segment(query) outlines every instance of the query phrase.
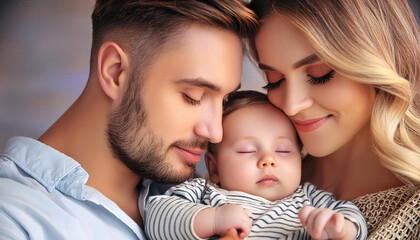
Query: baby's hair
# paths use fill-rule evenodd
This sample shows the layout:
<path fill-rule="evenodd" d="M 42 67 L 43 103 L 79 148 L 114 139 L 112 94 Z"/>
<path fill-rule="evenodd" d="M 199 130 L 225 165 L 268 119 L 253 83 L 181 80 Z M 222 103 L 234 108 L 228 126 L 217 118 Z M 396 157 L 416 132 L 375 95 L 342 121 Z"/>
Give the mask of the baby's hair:
<path fill-rule="evenodd" d="M 268 99 L 267 95 L 263 93 L 257 91 L 249 90 L 244 90 L 242 91 L 237 91 L 230 94 L 229 95 L 224 105 L 223 110 L 223 117 L 224 117 L 238 109 L 248 106 L 252 104 L 262 103 L 266 103 L 271 104 Z"/>
<path fill-rule="evenodd" d="M 249 90 L 243 90 L 241 91 L 237 91 L 230 94 L 229 95 L 224 105 L 223 110 L 223 118 L 224 118 L 231 113 L 239 109 L 255 104 L 268 104 L 273 106 L 269 100 L 266 94 L 257 91 Z M 216 148 L 217 144 L 209 143 L 208 152 L 216 156 Z M 301 148 L 301 142 L 298 137 L 298 144 Z"/>
<path fill-rule="evenodd" d="M 252 104 L 262 103 L 271 104 L 268 99 L 267 95 L 263 93 L 257 91 L 249 90 L 243 90 L 241 91 L 237 91 L 230 93 L 223 107 L 223 118 L 230 114 L 231 113 L 241 108 L 248 106 Z M 214 155 L 216 154 L 216 145 L 218 144 L 210 143 L 209 142 L 208 148 L 208 152 Z"/>

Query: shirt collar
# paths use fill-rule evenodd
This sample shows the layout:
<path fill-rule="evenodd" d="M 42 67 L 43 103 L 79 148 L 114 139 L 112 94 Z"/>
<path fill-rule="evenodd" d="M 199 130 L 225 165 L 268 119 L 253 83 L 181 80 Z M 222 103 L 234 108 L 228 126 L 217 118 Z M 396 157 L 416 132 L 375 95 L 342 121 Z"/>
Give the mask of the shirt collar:
<path fill-rule="evenodd" d="M 81 198 L 82 189 L 83 185 L 87 182 L 88 176 L 87 172 L 83 170 L 78 162 L 53 148 L 34 139 L 25 137 L 12 137 L 6 144 L 3 155 L 12 161 L 46 188 L 50 192 L 55 188 L 59 189 L 62 192 L 77 198 Z"/>

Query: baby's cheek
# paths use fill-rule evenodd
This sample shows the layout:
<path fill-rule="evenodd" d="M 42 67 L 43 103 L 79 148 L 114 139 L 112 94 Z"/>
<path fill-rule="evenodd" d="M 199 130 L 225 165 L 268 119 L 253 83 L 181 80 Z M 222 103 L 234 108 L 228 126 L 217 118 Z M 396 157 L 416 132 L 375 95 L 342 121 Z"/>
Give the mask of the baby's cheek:
<path fill-rule="evenodd" d="M 222 180 L 221 178 L 221 185 L 224 189 L 233 191 L 237 190 L 242 191 L 246 190 L 248 180 L 247 179 L 247 172 L 243 170 L 244 169 L 237 167 L 239 168 L 231 169 L 225 173 Z"/>

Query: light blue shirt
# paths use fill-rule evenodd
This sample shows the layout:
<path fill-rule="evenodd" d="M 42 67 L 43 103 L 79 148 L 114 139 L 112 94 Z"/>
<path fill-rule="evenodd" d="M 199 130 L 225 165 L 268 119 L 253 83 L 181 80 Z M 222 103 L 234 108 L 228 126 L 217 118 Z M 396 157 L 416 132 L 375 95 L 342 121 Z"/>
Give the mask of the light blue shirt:
<path fill-rule="evenodd" d="M 142 230 L 135 222 L 112 201 L 95 189 L 86 185 L 89 176 L 77 161 L 50 147 L 34 139 L 22 137 L 13 137 L 7 143 L 3 153 L 0 157 L 0 239 L 75 239 L 79 240 L 86 239 L 146 239 Z M 142 210 L 147 193 L 143 191 L 139 200 L 139 206 Z"/>

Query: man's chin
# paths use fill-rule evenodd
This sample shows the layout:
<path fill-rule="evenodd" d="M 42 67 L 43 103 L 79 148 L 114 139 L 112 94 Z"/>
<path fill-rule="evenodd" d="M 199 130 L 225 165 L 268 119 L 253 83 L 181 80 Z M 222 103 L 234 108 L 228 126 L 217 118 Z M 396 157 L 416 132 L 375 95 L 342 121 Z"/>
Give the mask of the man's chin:
<path fill-rule="evenodd" d="M 177 184 L 181 183 L 194 176 L 194 172 L 191 174 L 174 175 L 168 176 L 163 177 L 161 176 L 157 178 L 153 179 L 151 180 L 153 180 L 160 183 L 169 184 Z"/>
<path fill-rule="evenodd" d="M 176 184 L 181 183 L 185 181 L 190 178 L 194 177 L 195 169 L 195 165 L 183 163 L 176 162 L 176 163 L 169 164 L 162 168 L 159 172 L 155 172 L 154 177 L 152 180 L 162 183 L 169 184 Z"/>
<path fill-rule="evenodd" d="M 172 183 L 176 184 L 177 183 L 181 183 L 194 176 L 195 168 L 195 166 L 187 165 L 189 166 L 184 166 L 183 168 L 174 170 L 171 178 L 172 182 Z"/>

